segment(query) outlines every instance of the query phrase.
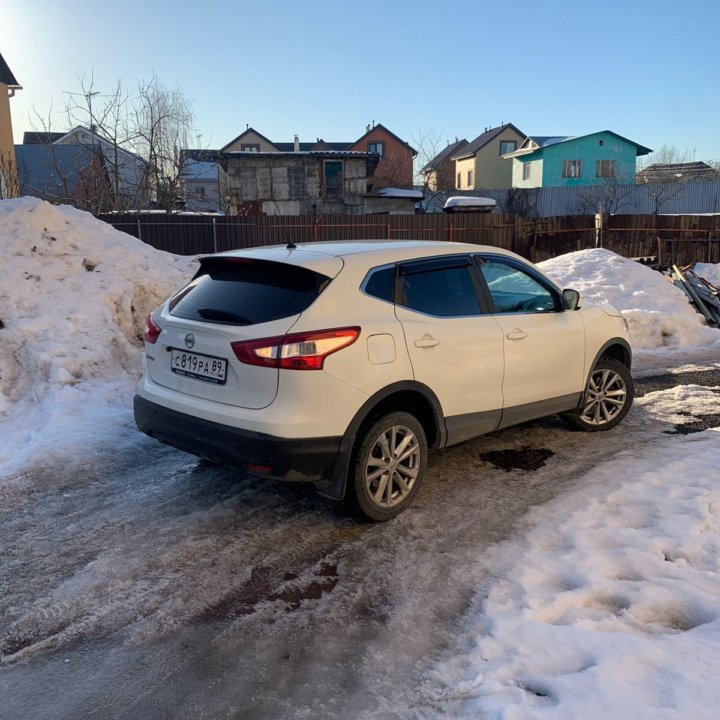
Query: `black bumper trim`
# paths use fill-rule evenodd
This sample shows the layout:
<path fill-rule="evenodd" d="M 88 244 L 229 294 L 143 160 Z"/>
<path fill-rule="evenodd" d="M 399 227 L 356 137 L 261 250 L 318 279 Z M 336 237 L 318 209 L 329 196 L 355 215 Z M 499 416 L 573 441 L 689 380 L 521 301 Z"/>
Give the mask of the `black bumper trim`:
<path fill-rule="evenodd" d="M 164 443 L 210 461 L 233 466 L 262 476 L 289 481 L 319 482 L 330 477 L 339 453 L 341 437 L 290 439 L 239 429 L 202 419 L 161 406 L 136 395 L 134 399 L 134 409 L 135 421 L 142 432 Z M 271 468 L 268 472 L 252 469 L 252 465 Z"/>

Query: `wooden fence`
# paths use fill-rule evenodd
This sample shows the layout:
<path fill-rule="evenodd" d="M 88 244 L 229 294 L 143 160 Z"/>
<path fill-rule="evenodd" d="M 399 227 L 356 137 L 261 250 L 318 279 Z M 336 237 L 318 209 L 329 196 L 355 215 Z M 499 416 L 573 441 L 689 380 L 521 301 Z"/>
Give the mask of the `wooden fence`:
<path fill-rule="evenodd" d="M 581 249 L 604 247 L 627 257 L 658 257 L 661 263 L 687 265 L 694 261 L 720 263 L 720 216 L 700 216 L 613 215 L 609 216 L 579 215 L 531 219 L 511 214 L 471 214 L 380 215 L 264 216 L 252 217 L 189 215 L 150 214 L 102 215 L 101 219 L 159 249 L 183 255 L 191 255 L 266 245 L 323 241 L 345 241 L 369 239 L 408 240 L 414 239 L 481 244 L 505 248 L 536 262 Z"/>

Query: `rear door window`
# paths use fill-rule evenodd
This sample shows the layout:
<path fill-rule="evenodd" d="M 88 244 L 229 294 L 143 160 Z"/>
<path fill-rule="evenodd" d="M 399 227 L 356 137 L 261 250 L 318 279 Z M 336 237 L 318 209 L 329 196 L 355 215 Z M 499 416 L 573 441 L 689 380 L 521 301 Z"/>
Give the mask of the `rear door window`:
<path fill-rule="evenodd" d="M 250 325 L 268 322 L 299 314 L 310 306 L 330 281 L 328 277 L 305 268 L 278 262 L 240 258 L 208 258 L 201 261 L 201 267 L 194 279 L 170 303 L 170 313 L 176 317 L 198 321 L 234 325 Z"/>

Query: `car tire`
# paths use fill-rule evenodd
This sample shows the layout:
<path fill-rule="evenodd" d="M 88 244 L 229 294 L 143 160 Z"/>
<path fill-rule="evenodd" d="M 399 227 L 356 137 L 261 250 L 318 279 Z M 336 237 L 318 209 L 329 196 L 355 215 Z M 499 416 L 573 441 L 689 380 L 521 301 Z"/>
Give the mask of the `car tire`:
<path fill-rule="evenodd" d="M 628 413 L 634 398 L 634 383 L 629 369 L 623 364 L 615 360 L 601 358 L 590 373 L 583 398 L 583 407 L 575 411 L 563 414 L 563 417 L 570 426 L 578 430 L 591 432 L 609 430 L 618 425 Z"/>
<path fill-rule="evenodd" d="M 349 474 L 348 501 L 353 508 L 372 520 L 380 522 L 389 520 L 405 510 L 413 501 L 420 487 L 426 470 L 428 449 L 426 435 L 422 425 L 416 417 L 406 412 L 396 411 L 377 418 L 362 431 L 356 442 Z"/>

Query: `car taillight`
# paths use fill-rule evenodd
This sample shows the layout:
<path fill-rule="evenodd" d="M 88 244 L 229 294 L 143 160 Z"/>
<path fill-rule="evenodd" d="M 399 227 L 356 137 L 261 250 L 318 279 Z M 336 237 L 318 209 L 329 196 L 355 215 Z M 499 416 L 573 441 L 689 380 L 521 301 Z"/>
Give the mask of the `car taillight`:
<path fill-rule="evenodd" d="M 241 363 L 252 365 L 295 370 L 321 370 L 326 357 L 352 344 L 360 334 L 361 327 L 346 327 L 341 328 L 290 334 L 282 336 L 232 343 L 233 352 Z"/>
<path fill-rule="evenodd" d="M 162 330 L 153 320 L 151 314 L 148 314 L 145 323 L 143 334 L 143 338 L 146 343 L 153 344 L 156 342 Z"/>

